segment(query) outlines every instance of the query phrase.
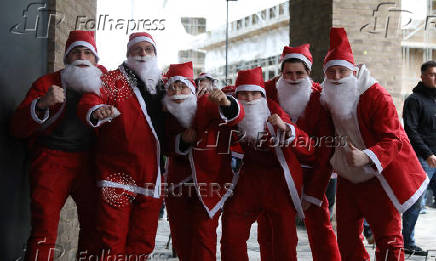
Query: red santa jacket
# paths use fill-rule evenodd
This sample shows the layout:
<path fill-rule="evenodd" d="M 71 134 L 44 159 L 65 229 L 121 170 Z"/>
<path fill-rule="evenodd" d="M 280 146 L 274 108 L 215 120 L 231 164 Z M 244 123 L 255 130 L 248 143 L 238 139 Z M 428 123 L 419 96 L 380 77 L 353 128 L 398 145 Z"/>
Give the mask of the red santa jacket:
<path fill-rule="evenodd" d="M 92 93 L 88 93 L 83 95 L 78 107 L 79 117 L 93 127 L 97 128 L 96 157 L 98 186 L 124 190 L 129 193 L 160 198 L 161 190 L 160 145 L 156 132 L 153 126 L 143 98 L 135 82 L 128 82 L 128 77 L 122 65 L 117 70 L 111 71 L 102 76 L 103 86 L 100 90 L 100 96 Z M 106 104 L 115 106 L 121 114 L 108 122 L 99 122 L 95 124 L 90 121 L 90 116 L 93 111 Z"/>
<path fill-rule="evenodd" d="M 303 198 L 308 201 L 318 206 L 321 206 L 326 188 L 330 179 L 332 170 L 329 160 L 332 155 L 335 142 L 334 137 L 334 127 L 328 111 L 321 105 L 320 96 L 322 89 L 318 83 L 313 82 L 311 95 L 304 111 L 298 119 L 296 125 L 310 136 L 315 142 L 315 155 L 314 160 L 308 161 L 305 159 L 300 159 L 301 164 L 303 162 L 304 180 Z M 279 103 L 277 93 L 276 83 L 279 78 L 277 77 L 265 83 L 267 97 Z"/>
<path fill-rule="evenodd" d="M 271 115 L 276 114 L 287 124 L 291 127 L 292 133 L 291 137 L 286 141 L 285 145 L 277 145 L 276 138 L 278 138 L 277 129 L 273 128 L 271 124 L 267 123 L 266 133 L 267 134 L 260 139 L 262 143 L 255 145 L 265 150 L 271 151 L 268 158 L 256 159 L 256 156 L 252 157 L 250 153 L 254 152 L 253 145 L 249 146 L 246 142 L 240 142 L 241 146 L 244 152 L 243 165 L 242 163 L 241 175 L 247 174 L 242 170 L 245 168 L 255 169 L 263 166 L 258 162 L 266 162 L 275 166 L 279 166 L 283 174 L 284 179 L 288 188 L 292 201 L 297 212 L 300 217 L 305 218 L 301 204 L 301 198 L 303 182 L 303 175 L 301 166 L 297 158 L 297 155 L 307 158 L 314 154 L 313 146 L 313 142 L 307 134 L 292 123 L 289 117 L 276 102 L 270 99 L 267 99 L 268 106 Z"/>
<path fill-rule="evenodd" d="M 197 143 L 186 153 L 189 160 L 192 172 L 192 176 L 199 198 L 211 219 L 223 206 L 228 197 L 231 196 L 235 180 L 231 167 L 231 153 L 230 148 L 234 131 L 234 126 L 243 119 L 244 113 L 243 107 L 236 99 L 232 98 L 238 104 L 238 111 L 236 116 L 231 119 L 227 119 L 220 110 L 217 105 L 209 101 L 208 95 L 204 95 L 198 99 L 197 111 L 192 124 L 197 133 Z M 178 135 L 175 140 L 176 145 L 179 143 L 181 135 Z M 183 152 L 178 153 L 183 155 Z"/>
<path fill-rule="evenodd" d="M 52 85 L 56 85 L 65 89 L 66 85 L 62 80 L 62 70 L 61 70 L 45 75 L 37 79 L 32 85 L 25 97 L 12 116 L 11 121 L 10 128 L 12 135 L 18 138 L 30 138 L 34 138 L 40 135 L 49 135 L 60 121 L 63 117 L 63 114 L 66 102 L 52 106 L 46 112 L 42 120 L 40 119 L 36 113 L 36 104 L 39 98 L 40 98 L 46 94 L 48 90 Z M 107 72 L 104 66 L 98 64 L 98 68 L 104 73 Z"/>
<path fill-rule="evenodd" d="M 392 98 L 386 90 L 376 82 L 360 95 L 357 110 L 357 115 L 361 134 L 367 149 L 364 151 L 371 159 L 375 164 L 377 171 L 376 176 L 387 194 L 399 212 L 405 212 L 419 198 L 425 189 L 428 183 L 427 177 L 419 162 L 407 136 L 403 128 L 400 123 Z"/>

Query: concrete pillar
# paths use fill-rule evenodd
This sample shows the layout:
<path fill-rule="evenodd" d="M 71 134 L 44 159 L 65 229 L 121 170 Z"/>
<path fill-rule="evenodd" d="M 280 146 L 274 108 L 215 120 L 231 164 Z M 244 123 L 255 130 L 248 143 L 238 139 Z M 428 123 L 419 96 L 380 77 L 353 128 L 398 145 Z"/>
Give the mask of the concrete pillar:
<path fill-rule="evenodd" d="M 323 79 L 322 65 L 324 57 L 328 50 L 329 44 L 329 31 L 331 27 L 344 27 L 347 32 L 353 51 L 355 62 L 359 64 L 363 63 L 367 65 L 371 73 L 379 82 L 391 94 L 398 109 L 402 108 L 403 101 L 400 94 L 401 90 L 401 44 L 402 36 L 399 28 L 401 9 L 399 0 L 390 1 L 370 0 L 349 1 L 345 0 L 292 0 L 290 4 L 290 44 L 294 46 L 307 42 L 311 44 L 311 50 L 314 58 L 313 75 L 314 80 L 319 81 Z"/>

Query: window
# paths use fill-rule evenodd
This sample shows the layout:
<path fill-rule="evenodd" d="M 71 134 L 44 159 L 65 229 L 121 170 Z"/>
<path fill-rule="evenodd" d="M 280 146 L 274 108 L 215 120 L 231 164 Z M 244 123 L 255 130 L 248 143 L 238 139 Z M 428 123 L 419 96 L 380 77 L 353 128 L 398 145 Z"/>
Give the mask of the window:
<path fill-rule="evenodd" d="M 279 6 L 279 15 L 284 15 L 284 11 L 285 7 L 284 9 L 284 3 L 281 3 Z"/>

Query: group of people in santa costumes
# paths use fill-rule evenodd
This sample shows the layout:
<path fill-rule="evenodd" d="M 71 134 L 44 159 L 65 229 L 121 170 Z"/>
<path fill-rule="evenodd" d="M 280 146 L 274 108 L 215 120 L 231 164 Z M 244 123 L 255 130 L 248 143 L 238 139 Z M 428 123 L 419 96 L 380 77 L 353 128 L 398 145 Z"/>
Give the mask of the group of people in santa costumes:
<path fill-rule="evenodd" d="M 26 260 L 53 260 L 60 211 L 69 194 L 76 200 L 80 225 L 78 257 L 132 257 L 145 259 L 153 251 L 160 208 L 165 197 L 174 248 L 181 260 L 216 260 L 217 229 L 220 216 L 222 221 L 221 260 L 248 260 L 247 246 L 251 225 L 258 221 L 258 237 L 262 260 L 297 260 L 297 239 L 295 216 L 304 218 L 314 260 L 370 260 L 362 241 L 363 217 L 369 223 L 375 236 L 377 260 L 404 260 L 400 215 L 418 199 L 428 182 L 399 120 L 391 97 L 370 74 L 364 65 L 356 66 L 344 28 L 331 28 L 330 47 L 324 61 L 325 80 L 322 84 L 313 82 L 309 76 L 313 62 L 308 43 L 295 47 L 285 47 L 282 54 L 281 75 L 264 83 L 261 67 L 239 71 L 234 87 L 216 88 L 212 75 L 202 74 L 194 81 L 192 63 L 172 64 L 163 77 L 157 65 L 157 46 L 151 35 L 143 32 L 130 34 L 127 48 L 127 59 L 115 70 L 107 72 L 98 62 L 98 56 L 93 32 L 71 31 L 66 44 L 64 69 L 42 77 L 35 82 L 12 117 L 11 132 L 19 138 L 29 138 L 32 157 L 30 172 L 32 195 L 32 230 L 26 253 Z M 338 174 L 337 205 L 337 239 L 331 225 L 325 190 L 333 170 Z M 232 154 L 242 161 L 241 168 L 232 168 Z M 334 142 L 346 137 L 346 144 Z"/>

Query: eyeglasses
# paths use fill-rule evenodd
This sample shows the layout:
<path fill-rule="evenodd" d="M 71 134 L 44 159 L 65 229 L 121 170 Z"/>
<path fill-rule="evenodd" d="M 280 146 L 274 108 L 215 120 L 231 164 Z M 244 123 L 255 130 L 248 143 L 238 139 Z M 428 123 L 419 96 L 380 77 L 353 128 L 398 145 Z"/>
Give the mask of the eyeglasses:
<path fill-rule="evenodd" d="M 143 51 L 147 54 L 154 54 L 154 48 L 151 46 L 149 46 L 144 48 L 142 47 L 137 47 L 132 50 L 132 53 L 137 54 L 139 54 L 143 52 Z"/>
<path fill-rule="evenodd" d="M 173 83 L 168 87 L 169 91 L 176 92 L 178 90 L 182 91 L 182 90 L 190 88 L 186 85 L 186 84 L 180 81 L 177 81 Z"/>

